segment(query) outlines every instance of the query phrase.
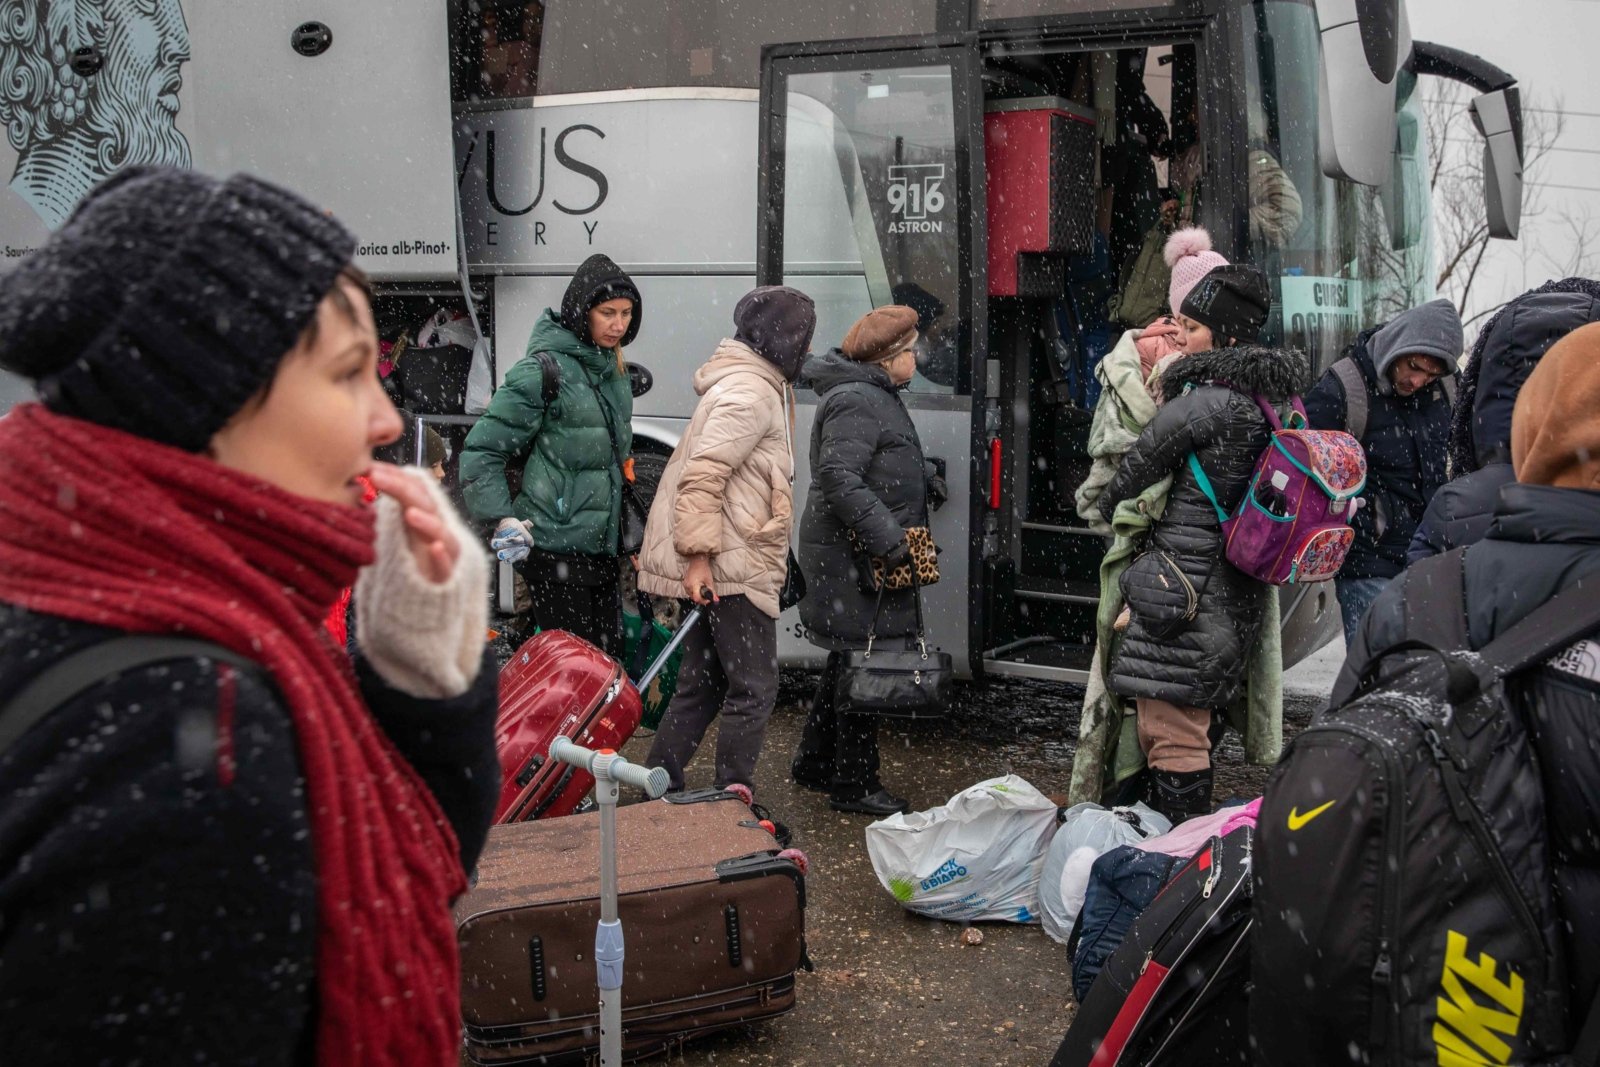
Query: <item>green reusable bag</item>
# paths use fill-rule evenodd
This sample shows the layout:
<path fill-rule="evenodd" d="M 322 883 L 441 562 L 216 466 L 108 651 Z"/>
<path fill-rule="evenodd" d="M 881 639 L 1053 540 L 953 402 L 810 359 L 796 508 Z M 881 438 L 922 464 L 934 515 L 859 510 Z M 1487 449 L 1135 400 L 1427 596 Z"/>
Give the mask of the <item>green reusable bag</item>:
<path fill-rule="evenodd" d="M 623 612 L 624 640 L 623 662 L 627 665 L 629 678 L 639 679 L 647 667 L 657 659 L 670 642 L 673 632 L 656 620 L 646 607 L 642 606 L 639 616 Z M 675 650 L 655 677 L 641 693 L 642 709 L 641 728 L 656 730 L 675 692 L 683 653 L 680 648 Z"/>

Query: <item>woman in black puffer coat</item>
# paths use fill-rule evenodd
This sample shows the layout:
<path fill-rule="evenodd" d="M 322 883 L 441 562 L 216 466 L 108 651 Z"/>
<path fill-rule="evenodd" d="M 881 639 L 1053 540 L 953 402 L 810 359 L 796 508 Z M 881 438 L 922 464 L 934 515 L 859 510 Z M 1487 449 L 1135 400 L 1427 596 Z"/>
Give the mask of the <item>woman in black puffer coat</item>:
<path fill-rule="evenodd" d="M 1209 811 L 1211 787 L 1209 726 L 1212 712 L 1230 705 L 1242 691 L 1249 654 L 1263 622 L 1264 585 L 1228 564 L 1217 511 L 1201 489 L 1187 459 L 1195 453 L 1221 506 L 1230 512 L 1243 497 L 1258 459 L 1270 439 L 1270 427 L 1252 395 L 1258 393 L 1279 405 L 1312 384 L 1310 361 L 1301 353 L 1248 345 L 1196 353 L 1174 363 L 1160 380 L 1166 403 L 1127 454 L 1099 501 L 1108 522 L 1118 502 L 1135 496 L 1170 474 L 1174 479 L 1163 514 L 1153 528 L 1144 551 L 1164 553 L 1198 594 L 1194 617 L 1166 625 L 1140 611 L 1167 591 L 1139 587 L 1159 580 L 1153 569 L 1134 562 L 1122 582 L 1133 616 L 1111 665 L 1110 690 L 1137 702 L 1140 741 L 1153 776 L 1152 805 L 1178 819 Z M 1253 335 L 1260 322 L 1226 328 L 1213 327 L 1219 338 Z"/>
<path fill-rule="evenodd" d="M 820 395 L 810 446 L 812 478 L 799 535 L 799 557 L 809 588 L 798 608 L 810 642 L 830 652 L 792 769 L 796 782 L 830 792 L 834 809 L 882 816 L 907 809 L 906 801 L 885 791 L 877 775 L 879 764 L 874 717 L 836 714 L 833 696 L 845 650 L 865 648 L 878 597 L 864 592 L 862 567 L 866 555 L 885 559 L 889 570 L 908 559 L 905 529 L 927 525 L 930 485 L 940 494 L 943 486 L 931 475 L 911 419 L 899 395 L 915 368 L 916 314 L 910 307 L 892 305 L 876 309 L 855 323 L 841 347 L 809 361 L 801 379 Z M 873 647 L 907 648 L 918 628 L 912 590 L 884 591 Z"/>

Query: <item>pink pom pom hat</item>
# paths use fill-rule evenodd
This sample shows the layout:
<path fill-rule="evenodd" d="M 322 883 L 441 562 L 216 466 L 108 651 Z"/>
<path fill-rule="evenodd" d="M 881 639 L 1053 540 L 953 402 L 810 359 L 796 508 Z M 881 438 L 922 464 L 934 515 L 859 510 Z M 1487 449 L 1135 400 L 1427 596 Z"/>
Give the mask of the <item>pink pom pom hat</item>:
<path fill-rule="evenodd" d="M 1171 271 L 1169 290 L 1169 307 L 1174 314 L 1178 313 L 1186 296 L 1210 271 L 1219 266 L 1228 265 L 1228 260 L 1212 250 L 1211 238 L 1205 229 L 1198 227 L 1179 229 L 1169 237 L 1164 248 L 1164 258 Z"/>

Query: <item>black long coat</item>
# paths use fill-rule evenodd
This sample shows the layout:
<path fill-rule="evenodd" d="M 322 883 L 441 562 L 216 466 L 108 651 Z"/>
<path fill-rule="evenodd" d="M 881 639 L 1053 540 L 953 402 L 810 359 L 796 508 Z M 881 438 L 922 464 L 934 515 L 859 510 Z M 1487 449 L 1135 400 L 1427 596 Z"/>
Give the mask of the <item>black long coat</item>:
<path fill-rule="evenodd" d="M 836 348 L 807 362 L 800 381 L 821 395 L 810 439 L 811 482 L 799 532 L 799 559 L 809 588 L 798 608 L 811 643 L 832 650 L 864 647 L 876 600 L 861 590 L 857 555 L 852 551 L 849 530 L 868 554 L 882 557 L 901 542 L 905 528 L 928 524 L 927 491 L 928 468 L 913 421 L 884 369 L 853 362 Z M 915 633 L 915 613 L 911 590 L 885 592 L 876 632 L 879 638 L 905 638 Z"/>
<path fill-rule="evenodd" d="M 1155 698 L 1186 706 L 1219 709 L 1231 703 L 1241 691 L 1249 651 L 1261 626 L 1265 586 L 1226 562 L 1219 518 L 1186 462 L 1190 453 L 1196 454 L 1224 510 L 1231 511 L 1243 497 L 1260 454 L 1270 441 L 1270 427 L 1251 393 L 1260 393 L 1277 405 L 1303 390 L 1310 380 L 1310 363 L 1302 353 L 1251 346 L 1198 353 L 1173 363 L 1160 382 L 1166 402 L 1123 459 L 1121 467 L 1099 499 L 1108 522 L 1120 500 L 1132 498 L 1168 474 L 1175 476 L 1164 513 L 1152 531 L 1145 549 L 1159 549 L 1172 558 L 1199 593 L 1197 614 L 1177 631 L 1159 636 L 1135 613 L 1112 664 L 1109 688 L 1122 696 Z"/>

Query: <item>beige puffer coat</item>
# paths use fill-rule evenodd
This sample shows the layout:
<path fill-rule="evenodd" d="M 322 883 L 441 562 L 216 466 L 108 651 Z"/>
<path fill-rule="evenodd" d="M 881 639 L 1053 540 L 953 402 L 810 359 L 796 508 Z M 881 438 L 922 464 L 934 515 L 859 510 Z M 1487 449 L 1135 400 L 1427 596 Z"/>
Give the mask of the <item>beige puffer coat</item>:
<path fill-rule="evenodd" d="M 772 618 L 779 617 L 778 595 L 784 581 L 793 513 L 793 458 L 788 386 L 778 368 L 740 341 L 725 339 L 694 377 L 694 388 L 701 397 L 687 431 L 665 469 L 648 518 L 638 577 L 639 588 L 652 595 L 681 597 L 687 556 L 709 553 L 718 596 L 743 595 Z"/>

